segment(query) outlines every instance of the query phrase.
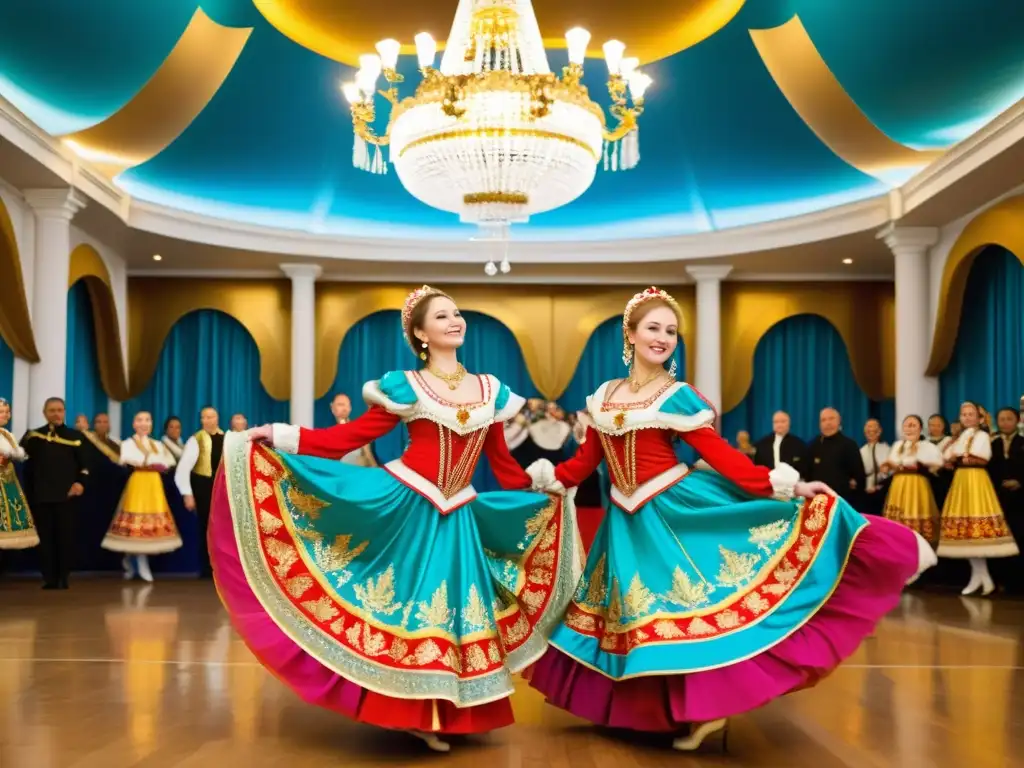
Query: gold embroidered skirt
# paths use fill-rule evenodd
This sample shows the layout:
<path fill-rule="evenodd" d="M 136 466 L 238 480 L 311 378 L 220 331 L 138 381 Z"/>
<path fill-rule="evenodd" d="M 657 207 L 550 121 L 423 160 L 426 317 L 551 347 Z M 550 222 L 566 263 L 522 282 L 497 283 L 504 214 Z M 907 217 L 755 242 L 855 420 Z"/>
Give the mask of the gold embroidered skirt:
<path fill-rule="evenodd" d="M 931 486 L 926 476 L 915 472 L 903 472 L 896 475 L 891 484 L 885 502 L 883 517 L 901 524 L 917 532 L 934 547 L 938 539 L 938 523 L 940 515 Z"/>
<path fill-rule="evenodd" d="M 956 470 L 942 512 L 940 539 L 937 553 L 940 557 L 955 558 L 989 558 L 1012 557 L 1019 553 L 1018 547 L 1008 527 L 996 493 L 986 469 L 979 467 L 961 467 Z"/>
<path fill-rule="evenodd" d="M 177 550 L 183 545 L 165 495 L 161 475 L 154 471 L 141 469 L 134 471 L 128 482 L 110 527 L 102 543 L 103 548 L 113 551 L 134 554 L 160 554 Z"/>
<path fill-rule="evenodd" d="M 30 510 L 12 464 L 8 463 L 0 469 L 0 549 L 23 549 L 33 547 L 39 544 L 39 540 Z"/>

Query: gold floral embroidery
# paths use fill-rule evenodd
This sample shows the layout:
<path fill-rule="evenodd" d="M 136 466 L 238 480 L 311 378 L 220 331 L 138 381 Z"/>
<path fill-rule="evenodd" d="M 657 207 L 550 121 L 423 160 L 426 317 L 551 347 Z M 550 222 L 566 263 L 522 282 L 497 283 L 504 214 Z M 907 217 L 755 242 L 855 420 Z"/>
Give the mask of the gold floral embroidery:
<path fill-rule="evenodd" d="M 253 455 L 255 467 L 258 473 L 267 477 L 273 481 L 279 479 L 280 474 L 276 467 L 258 451 L 254 451 Z"/>
<path fill-rule="evenodd" d="M 756 592 L 750 592 L 744 599 L 742 604 L 745 609 L 755 616 L 759 616 L 763 612 L 768 609 L 770 605 L 769 601 Z"/>
<path fill-rule="evenodd" d="M 552 551 L 548 551 L 544 552 L 540 552 L 535 554 L 532 561 L 536 567 L 549 568 L 554 567 L 555 557 L 555 553 Z"/>
<path fill-rule="evenodd" d="M 333 544 L 328 546 L 324 544 L 322 537 L 314 541 L 313 554 L 318 567 L 322 571 L 327 573 L 344 569 L 368 547 L 370 541 L 363 541 L 354 549 L 350 547 L 352 535 L 337 535 Z"/>
<path fill-rule="evenodd" d="M 530 626 L 528 621 L 522 613 L 519 613 L 516 622 L 505 630 L 505 637 L 504 639 L 506 647 L 515 646 L 527 637 L 530 631 Z"/>
<path fill-rule="evenodd" d="M 493 640 L 488 643 L 487 650 L 488 659 L 493 664 L 501 663 L 502 659 L 501 653 L 498 644 Z"/>
<path fill-rule="evenodd" d="M 673 574 L 673 582 L 671 590 L 662 597 L 668 602 L 693 609 L 708 602 L 710 592 L 714 591 L 714 587 L 703 581 L 694 583 L 690 578 L 678 565 Z"/>
<path fill-rule="evenodd" d="M 697 617 L 692 620 L 688 628 L 687 633 L 692 636 L 701 636 L 715 634 L 716 632 L 715 628 L 701 618 Z"/>
<path fill-rule="evenodd" d="M 428 639 L 420 643 L 412 655 L 403 658 L 402 664 L 407 665 L 425 666 L 439 660 L 443 655 L 437 644 L 432 640 Z"/>
<path fill-rule="evenodd" d="M 402 661 L 408 652 L 408 644 L 400 638 L 394 637 L 389 652 L 390 658 L 397 662 Z"/>
<path fill-rule="evenodd" d="M 767 584 L 762 587 L 762 591 L 768 594 L 775 595 L 780 595 L 786 593 L 793 585 L 800 572 L 787 560 L 785 560 L 774 570 L 773 575 L 777 582 L 774 584 Z"/>
<path fill-rule="evenodd" d="M 303 574 L 294 577 L 285 582 L 285 589 L 291 597 L 298 599 L 314 585 L 314 581 L 309 575 Z"/>
<path fill-rule="evenodd" d="M 309 611 L 317 621 L 322 622 L 328 621 L 336 617 L 339 612 L 337 608 L 328 597 L 322 597 L 315 601 L 307 601 L 302 603 L 302 607 Z"/>
<path fill-rule="evenodd" d="M 685 636 L 682 630 L 677 626 L 675 622 L 667 620 L 663 620 L 655 623 L 654 628 L 655 633 L 659 637 L 666 640 L 673 639 L 677 639 Z"/>
<path fill-rule="evenodd" d="M 534 615 L 543 605 L 545 598 L 545 593 L 541 591 L 536 591 L 527 589 L 522 592 L 519 599 L 525 605 L 527 610 L 530 615 Z"/>
<path fill-rule="evenodd" d="M 545 530 L 554 513 L 553 506 L 547 506 L 526 521 L 525 528 L 527 538 L 531 539 Z"/>
<path fill-rule="evenodd" d="M 256 481 L 253 490 L 254 496 L 257 502 L 261 504 L 274 493 L 270 485 L 266 481 L 261 478 Z"/>
<path fill-rule="evenodd" d="M 761 559 L 760 555 L 753 553 L 739 553 L 728 549 L 720 545 L 719 550 L 723 560 L 718 576 L 718 583 L 723 586 L 730 587 L 740 587 L 753 579 L 755 566 Z"/>
<path fill-rule="evenodd" d="M 484 671 L 488 668 L 489 664 L 484 651 L 477 645 L 471 645 L 466 650 L 465 655 L 467 668 L 472 672 L 477 672 Z"/>
<path fill-rule="evenodd" d="M 540 585 L 550 585 L 552 582 L 552 574 L 549 570 L 541 568 L 534 568 L 529 572 L 528 580 L 532 583 Z"/>
<path fill-rule="evenodd" d="M 478 631 L 490 628 L 491 622 L 486 606 L 482 600 L 475 584 L 470 587 L 466 605 L 462 610 L 462 623 L 472 630 Z"/>
<path fill-rule="evenodd" d="M 806 563 L 813 557 L 814 551 L 814 544 L 812 536 L 802 535 L 800 537 L 800 546 L 796 554 L 797 559 L 801 562 Z"/>
<path fill-rule="evenodd" d="M 264 540 L 267 554 L 276 564 L 274 570 L 280 578 L 286 577 L 291 568 L 299 559 L 298 554 L 295 547 L 278 539 L 269 538 Z"/>
<path fill-rule="evenodd" d="M 657 599 L 641 580 L 637 572 L 632 578 L 623 601 L 625 615 L 632 618 L 641 617 L 650 612 Z"/>
<path fill-rule="evenodd" d="M 736 611 L 729 609 L 722 612 L 716 615 L 715 620 L 719 628 L 724 629 L 732 629 L 740 625 L 743 622 L 740 616 Z"/>
<path fill-rule="evenodd" d="M 616 651 L 618 648 L 618 636 L 614 634 L 604 634 L 601 638 L 600 645 L 603 650 L 610 651 Z"/>
<path fill-rule="evenodd" d="M 461 674 L 463 667 L 459 654 L 454 647 L 449 647 L 442 658 L 441 663 L 454 671 Z"/>
<path fill-rule="evenodd" d="M 756 545 L 759 549 L 770 553 L 770 549 L 769 545 L 776 543 L 784 537 L 790 529 L 791 525 L 791 520 L 782 519 L 774 522 L 759 526 L 750 529 L 750 533 L 749 542 Z"/>
<path fill-rule="evenodd" d="M 592 572 L 588 583 L 585 595 L 580 602 L 588 606 L 597 607 L 603 606 L 607 598 L 606 571 L 606 555 L 602 554 Z"/>
<path fill-rule="evenodd" d="M 390 564 L 386 571 L 376 579 L 370 577 L 363 585 L 354 585 L 353 590 L 356 597 L 364 608 L 375 614 L 390 615 L 401 609 L 403 604 L 395 602 L 394 573 L 394 566 Z"/>
<path fill-rule="evenodd" d="M 638 645 L 650 639 L 650 637 L 647 633 L 642 630 L 637 630 L 634 634 L 634 638 Z"/>
<path fill-rule="evenodd" d="M 607 628 L 613 631 L 617 629 L 622 619 L 623 611 L 621 594 L 618 579 L 613 577 L 611 593 L 608 607 L 606 615 L 606 620 Z"/>
<path fill-rule="evenodd" d="M 363 625 L 363 652 L 367 655 L 371 657 L 381 656 L 387 653 L 386 644 L 387 642 L 383 632 L 374 632 L 369 624 L 364 622 Z"/>
<path fill-rule="evenodd" d="M 357 622 L 346 630 L 346 637 L 350 645 L 357 650 L 361 650 L 361 632 L 362 622 Z"/>
<path fill-rule="evenodd" d="M 330 629 L 332 633 L 336 635 L 340 635 L 344 629 L 345 619 L 343 615 L 342 617 L 336 620 L 330 625 Z"/>
<path fill-rule="evenodd" d="M 448 603 L 448 593 L 446 581 L 442 581 L 441 585 L 435 590 L 429 603 L 422 600 L 418 605 L 418 610 L 416 616 L 417 620 L 427 627 L 433 627 L 445 629 L 450 626 L 454 618 L 453 612 Z"/>
<path fill-rule="evenodd" d="M 818 495 L 810 503 L 810 514 L 804 522 L 804 527 L 807 531 L 816 532 L 824 527 L 827 522 L 826 509 L 828 504 L 826 497 Z"/>
<path fill-rule="evenodd" d="M 557 535 L 557 529 L 553 526 L 549 526 L 540 539 L 538 545 L 538 549 L 542 550 L 549 550 L 554 545 Z"/>
<path fill-rule="evenodd" d="M 313 520 L 319 519 L 322 508 L 329 506 L 329 502 L 324 501 L 312 495 L 299 490 L 295 485 L 291 485 L 288 489 L 287 496 L 289 503 L 297 510 Z"/>
<path fill-rule="evenodd" d="M 261 510 L 259 516 L 260 520 L 259 523 L 261 531 L 266 535 L 271 535 L 277 532 L 283 526 L 283 522 L 278 518 L 264 510 Z"/>
<path fill-rule="evenodd" d="M 566 619 L 566 623 L 572 628 L 585 632 L 595 632 L 597 627 L 595 618 L 591 615 L 577 612 L 570 612 Z"/>

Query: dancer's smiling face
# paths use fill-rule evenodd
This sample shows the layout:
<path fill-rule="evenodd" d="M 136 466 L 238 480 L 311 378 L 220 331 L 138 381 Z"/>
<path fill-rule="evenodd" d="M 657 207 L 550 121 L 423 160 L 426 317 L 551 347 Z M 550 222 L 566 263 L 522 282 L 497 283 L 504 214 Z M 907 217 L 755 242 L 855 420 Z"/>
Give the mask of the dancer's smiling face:
<path fill-rule="evenodd" d="M 648 306 L 642 305 L 635 310 L 631 319 L 631 326 L 627 332 L 628 339 L 634 347 L 634 354 L 652 367 L 662 365 L 672 357 L 678 344 L 679 320 L 672 308 L 663 302 L 656 300 L 649 302 Z"/>
<path fill-rule="evenodd" d="M 426 342 L 429 350 L 456 349 L 462 346 L 464 342 L 467 324 L 455 303 L 448 296 L 438 295 L 428 300 L 420 322 L 414 328 L 414 333 L 420 343 Z"/>

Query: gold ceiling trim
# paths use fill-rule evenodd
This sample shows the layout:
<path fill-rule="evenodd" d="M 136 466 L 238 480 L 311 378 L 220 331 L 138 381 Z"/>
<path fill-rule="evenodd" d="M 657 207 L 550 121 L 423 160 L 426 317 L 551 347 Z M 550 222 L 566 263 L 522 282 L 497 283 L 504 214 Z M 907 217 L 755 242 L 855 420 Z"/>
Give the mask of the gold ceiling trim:
<path fill-rule="evenodd" d="M 63 137 L 64 142 L 110 177 L 154 158 L 180 136 L 203 110 L 221 87 L 236 63 L 253 29 L 225 27 L 211 20 L 201 9 L 197 9 L 185 31 L 163 63 L 137 94 L 115 113 L 92 127 Z"/>
<path fill-rule="evenodd" d="M 246 329 L 256 344 L 260 354 L 260 380 L 268 395 L 277 400 L 288 400 L 290 396 L 291 314 L 291 288 L 288 280 L 223 280 L 198 277 L 177 279 L 139 277 L 128 279 L 128 312 L 130 325 L 128 366 L 131 396 L 137 396 L 146 389 L 155 373 L 164 344 L 175 324 L 187 314 L 204 309 L 218 310 L 234 318 Z"/>
<path fill-rule="evenodd" d="M 955 349 L 961 320 L 964 296 L 968 278 L 975 259 L 980 252 L 989 246 L 1000 246 L 1010 251 L 1024 264 L 1024 194 L 1004 200 L 979 214 L 967 225 L 953 245 L 944 265 L 940 286 L 930 359 L 926 373 L 931 376 L 937 376 L 948 366 Z"/>
<path fill-rule="evenodd" d="M 68 284 L 69 289 L 82 280 L 85 284 L 91 301 L 96 343 L 96 349 L 102 387 L 109 397 L 122 402 L 129 398 L 125 363 L 123 354 L 118 316 L 109 272 L 99 253 L 89 244 L 80 244 L 71 251 Z"/>
<path fill-rule="evenodd" d="M 759 283 L 725 282 L 722 287 L 722 412 L 729 412 L 744 399 L 752 384 L 755 352 L 760 341 L 779 322 L 798 315 L 808 314 L 820 316 L 836 328 L 846 347 L 855 380 L 862 391 L 874 400 L 890 399 L 895 393 L 895 297 L 892 283 Z M 813 375 L 814 357 L 809 353 L 806 369 L 792 372 L 795 377 Z"/>
<path fill-rule="evenodd" d="M 5 288 L 0 293 L 0 336 L 16 357 L 35 363 L 40 360 L 34 337 L 27 295 L 24 283 L 19 248 L 11 220 L 5 202 L 0 198 L 0 280 Z"/>
<path fill-rule="evenodd" d="M 798 16 L 794 17 L 779 27 L 750 31 L 753 42 L 770 74 L 793 108 L 820 140 L 839 157 L 857 170 L 885 181 L 892 178 L 891 171 L 903 169 L 919 169 L 943 154 L 945 150 L 915 150 L 893 140 L 881 131 L 863 112 L 844 89 L 821 56 Z"/>
<path fill-rule="evenodd" d="M 735 17 L 747 0 L 650 0 L 632 8 L 616 0 L 535 0 L 533 4 L 545 46 L 551 49 L 565 49 L 564 32 L 575 26 L 583 26 L 594 34 L 588 56 L 602 58 L 601 44 L 615 37 L 627 43 L 629 55 L 640 58 L 641 64 L 661 59 L 691 47 L 719 31 Z M 253 0 L 253 4 L 272 26 L 294 42 L 321 55 L 357 67 L 359 54 L 373 52 L 375 42 L 384 38 L 395 38 L 404 43 L 402 53 L 415 54 L 413 38 L 416 33 L 427 30 L 436 38 L 441 51 L 451 27 L 457 2 L 423 2 L 419 0 L 391 0 L 385 13 L 368 12 L 364 5 L 336 0 Z"/>

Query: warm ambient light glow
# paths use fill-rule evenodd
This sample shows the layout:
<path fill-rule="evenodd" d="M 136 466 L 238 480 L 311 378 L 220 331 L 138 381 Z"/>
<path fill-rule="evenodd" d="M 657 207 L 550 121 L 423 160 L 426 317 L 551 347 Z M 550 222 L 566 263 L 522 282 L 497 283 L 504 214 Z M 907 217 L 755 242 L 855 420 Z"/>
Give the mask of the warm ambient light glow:
<path fill-rule="evenodd" d="M 848 265 L 853 264 L 853 259 L 851 258 L 846 258 L 842 260 L 842 264 Z"/>
<path fill-rule="evenodd" d="M 152 258 L 153 258 L 154 261 L 158 261 L 158 262 L 162 260 L 162 256 L 158 254 L 154 254 Z"/>

